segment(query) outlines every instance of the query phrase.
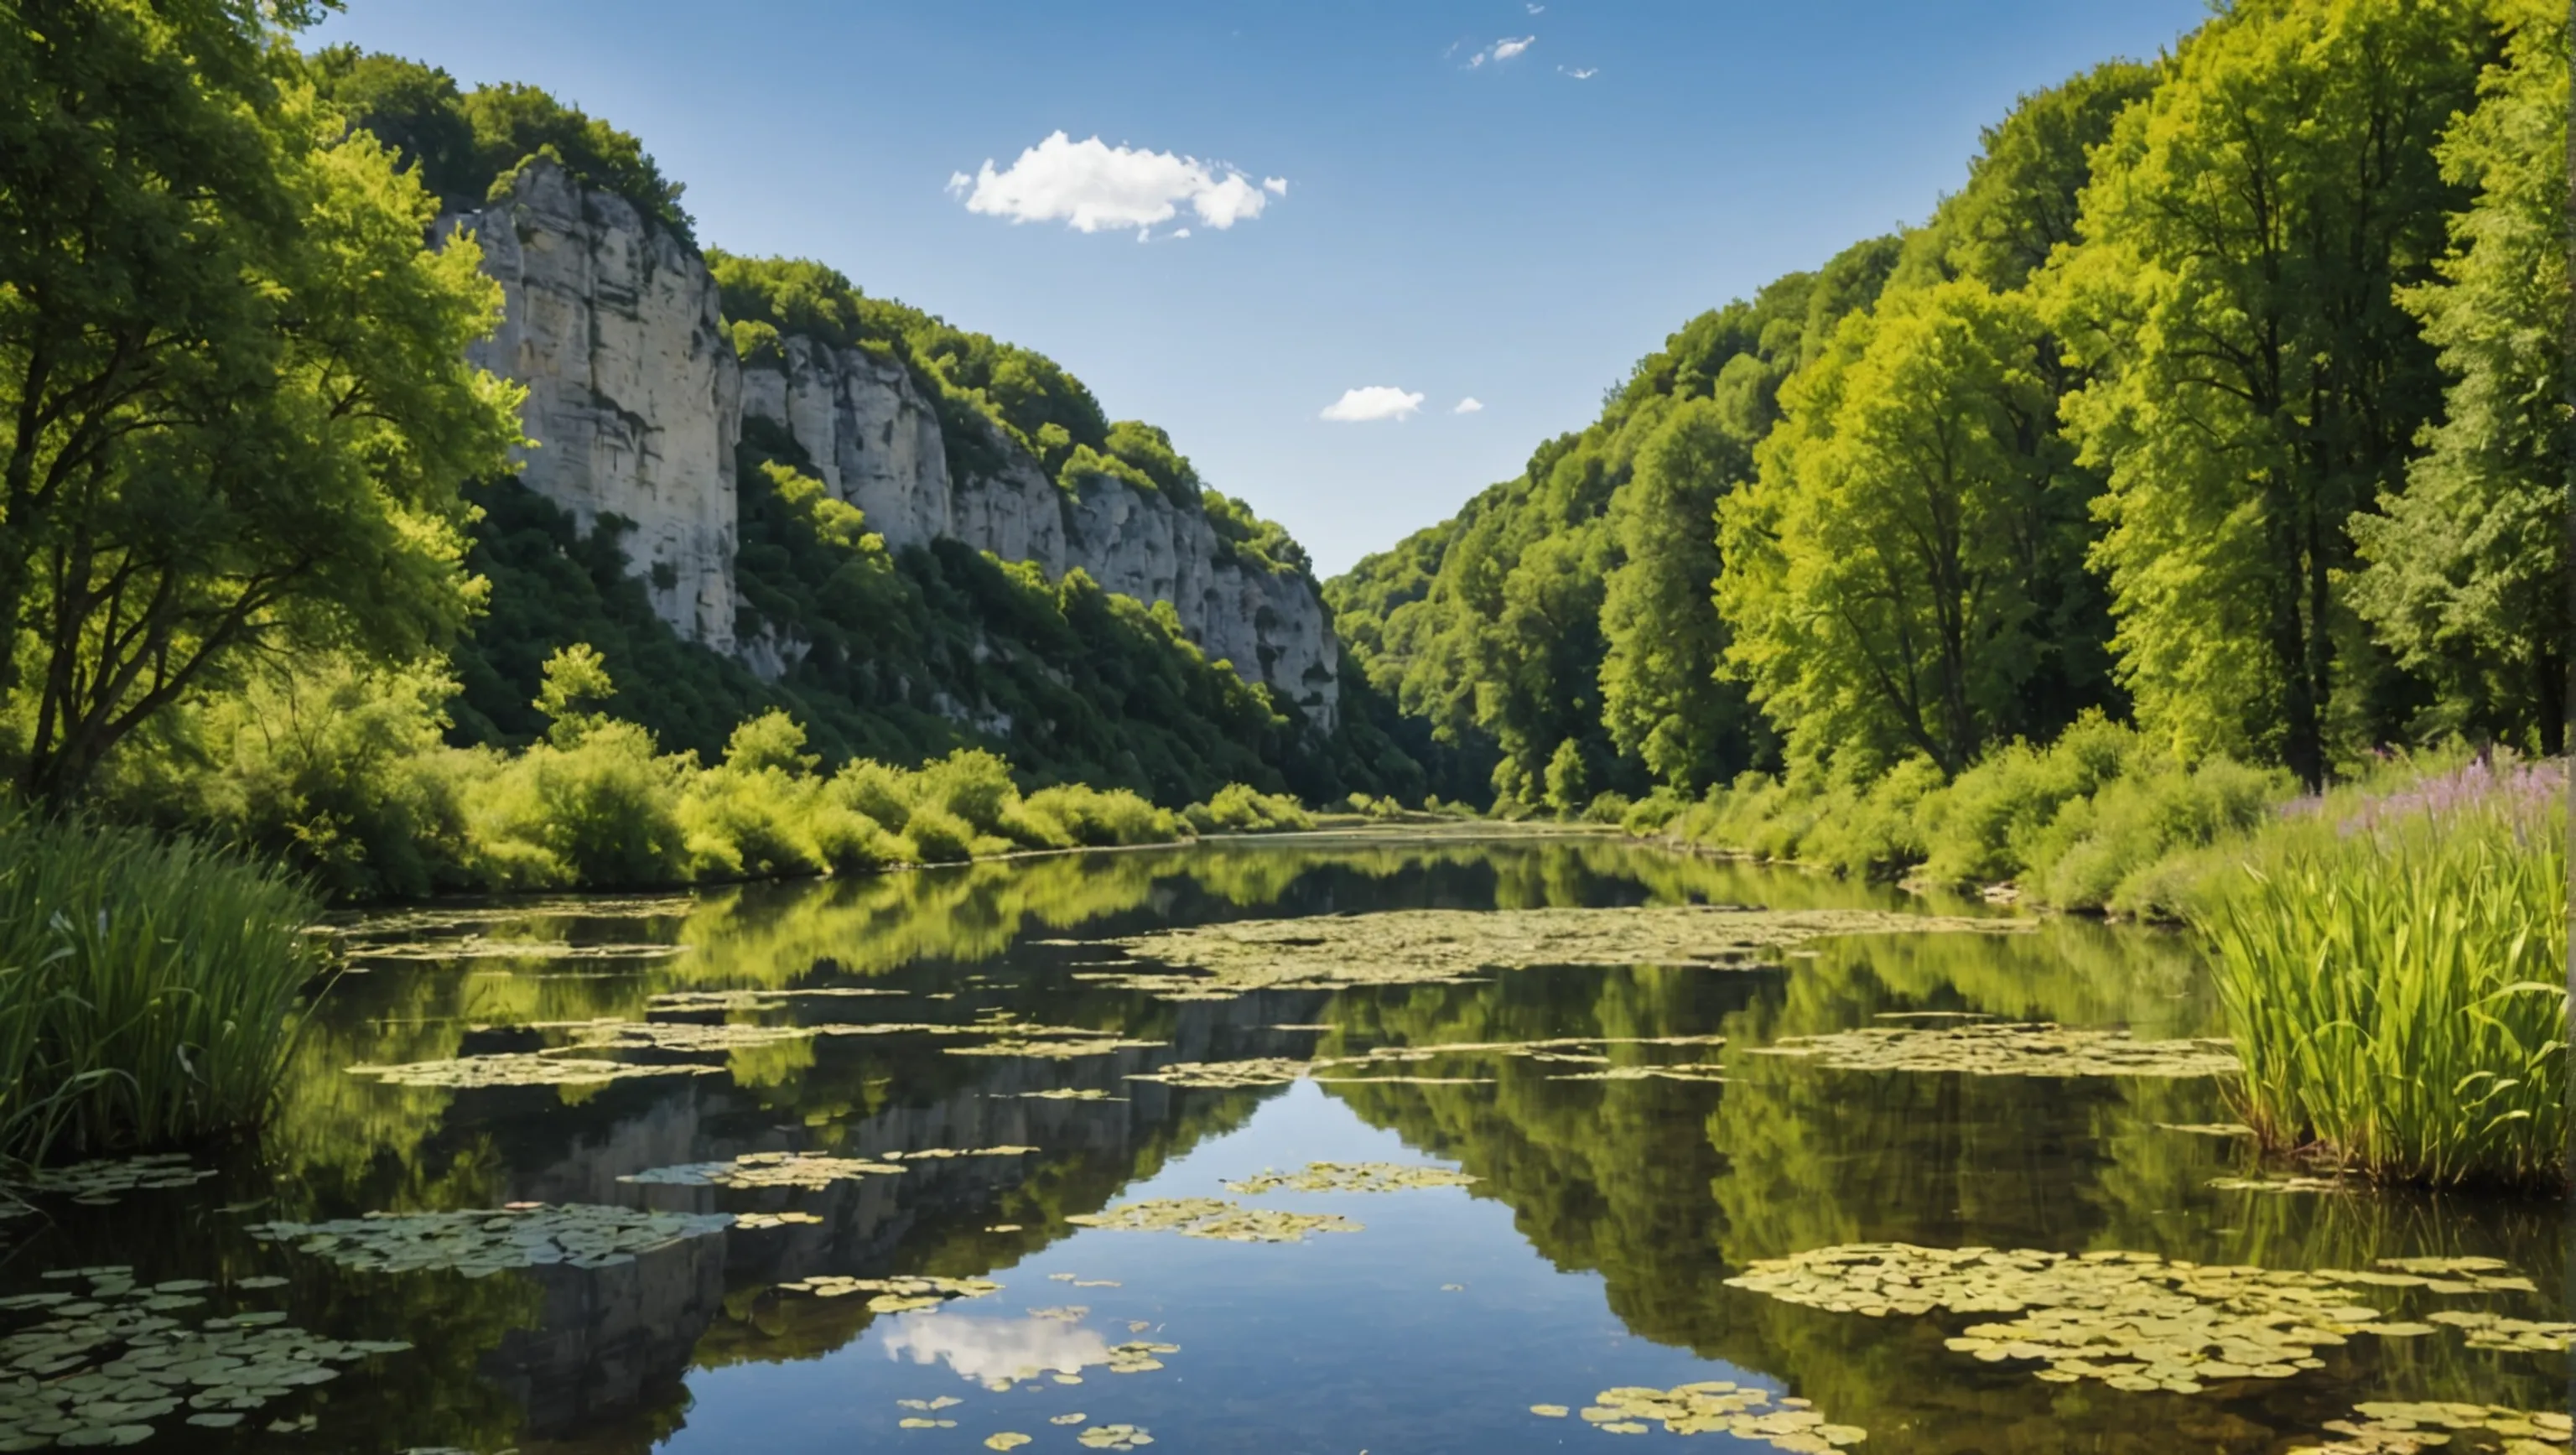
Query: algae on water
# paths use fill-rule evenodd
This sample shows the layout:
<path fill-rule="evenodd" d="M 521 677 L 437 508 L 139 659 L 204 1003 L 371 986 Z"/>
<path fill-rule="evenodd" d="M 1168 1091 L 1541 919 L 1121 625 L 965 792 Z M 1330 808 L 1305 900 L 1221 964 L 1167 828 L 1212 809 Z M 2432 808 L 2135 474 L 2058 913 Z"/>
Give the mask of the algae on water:
<path fill-rule="evenodd" d="M 1999 933 L 2029 928 L 2027 922 L 1996 918 L 1943 917 L 1868 910 L 1783 911 L 1684 905 L 1603 909 L 1565 908 L 1483 911 L 1420 910 L 1230 923 L 1162 931 L 1109 942 L 1172 970 L 1086 975 L 1086 979 L 1172 998 L 1209 998 L 1266 989 L 1333 989 L 1372 984 L 1461 983 L 1495 970 L 1562 965 L 1626 966 L 1640 964 L 1727 969 L 1751 967 L 1782 950 L 1827 936 L 1948 932 Z"/>
<path fill-rule="evenodd" d="M 1937 1027 L 1872 1027 L 1830 1034 L 1785 1037 L 1770 1046 L 1751 1048 L 1752 1054 L 1814 1058 L 1833 1069 L 2050 1077 L 2115 1076 L 2186 1078 L 2233 1074 L 2241 1068 L 2230 1042 L 2222 1039 L 2135 1041 L 2125 1031 L 2074 1029 L 2051 1024 L 1979 1022 Z"/>
<path fill-rule="evenodd" d="M 553 1264 L 584 1268 L 607 1267 L 734 1225 L 729 1214 L 683 1214 L 584 1204 L 523 1204 L 500 1209 L 370 1215 L 317 1223 L 272 1222 L 251 1225 L 247 1231 L 262 1240 L 286 1242 L 348 1268 L 384 1272 L 451 1270 L 476 1278 L 516 1268 Z"/>

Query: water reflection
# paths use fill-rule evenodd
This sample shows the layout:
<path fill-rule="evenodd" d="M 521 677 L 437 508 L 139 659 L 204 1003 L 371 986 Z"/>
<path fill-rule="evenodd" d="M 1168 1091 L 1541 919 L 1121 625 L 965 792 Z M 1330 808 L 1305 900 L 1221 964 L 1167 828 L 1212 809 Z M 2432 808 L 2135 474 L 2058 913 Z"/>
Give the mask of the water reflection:
<path fill-rule="evenodd" d="M 230 1156 L 217 1180 L 43 1223 L 1 1224 L 0 1295 L 38 1286 L 46 1269 L 129 1261 L 150 1278 L 287 1275 L 274 1304 L 324 1335 L 410 1339 L 417 1352 L 301 1395 L 312 1436 L 162 1426 L 156 1449 L 821 1450 L 895 1438 L 896 1399 L 962 1395 L 956 1430 L 904 1432 L 952 1449 L 1069 1414 L 1146 1425 L 1173 1449 L 1502 1449 L 1592 1436 L 1524 1412 L 1614 1386 L 1724 1377 L 1807 1397 L 1887 1450 L 2270 1450 L 2365 1398 L 2437 1396 L 2552 1408 L 2565 1361 L 2465 1348 L 2457 1338 L 2352 1341 L 2312 1377 L 2190 1397 L 2049 1384 L 1944 1349 L 1957 1320 L 1829 1314 L 1724 1286 L 1749 1261 L 1856 1240 L 2144 1253 L 2291 1268 L 2365 1268 L 2378 1256 L 2491 1254 L 2562 1290 L 2567 1264 L 2554 1208 L 2454 1199 L 2248 1196 L 2206 1186 L 2249 1156 L 2240 1142 L 2162 1129 L 2226 1118 L 2214 1083 L 1838 1072 L 1741 1048 L 1939 1009 L 2187 1037 L 2216 1029 L 2216 1008 L 2185 947 L 2168 935 L 2059 920 L 2025 936 L 1921 936 L 1830 941 L 1755 971 L 1535 968 L 1477 983 L 1280 992 L 1176 1005 L 1078 978 L 1117 953 L 1094 942 L 1172 924 L 1393 910 L 1743 902 L 1781 908 L 1904 907 L 1890 892 L 1589 839 L 1356 839 L 1066 857 L 457 923 L 404 925 L 403 937 L 686 947 L 646 958 L 360 959 L 320 1006 L 265 1152 Z M 720 1233 L 605 1269 L 360 1275 L 247 1238 L 243 1220 L 497 1206 L 518 1201 L 813 1214 L 819 1221 Z M 1067 1060 L 953 1055 L 932 1035 L 815 1036 L 732 1050 L 722 1075 L 466 1090 L 381 1085 L 342 1068 L 542 1047 L 549 1022 L 655 1018 L 785 1025 L 873 1019 L 964 1023 L 990 1011 L 1160 1043 Z M 1349 1054 L 1385 1046 L 1723 1034 L 1726 1084 L 1564 1079 L 1579 1067 L 1499 1055 L 1460 1068 L 1489 1084 L 1194 1090 L 1125 1079 L 1169 1062 Z M 1478 1179 L 1467 1189 L 1285 1197 L 1265 1205 L 1346 1214 L 1369 1230 L 1282 1249 L 1080 1230 L 1065 1220 L 1135 1196 L 1224 1196 L 1218 1181 L 1278 1165 L 1387 1158 L 1453 1162 Z M 1036 1156 L 933 1159 L 813 1190 L 634 1185 L 617 1179 L 661 1167 L 788 1150 L 852 1155 L 1005 1145 L 1041 1147 Z M 1005 1293 L 930 1313 L 873 1314 L 864 1300 L 778 1292 L 811 1275 L 995 1277 Z M 657 994 L 865 986 L 898 994 L 655 1009 Z M 1107 1349 L 1133 1336 L 1183 1345 L 1170 1372 L 1107 1373 Z M 1083 1380 L 1000 1393 L 980 1387 L 1033 1369 Z M 1079 1302 L 1075 1322 L 1020 1313 Z M 2494 1307 L 2544 1317 L 2548 1300 Z"/>

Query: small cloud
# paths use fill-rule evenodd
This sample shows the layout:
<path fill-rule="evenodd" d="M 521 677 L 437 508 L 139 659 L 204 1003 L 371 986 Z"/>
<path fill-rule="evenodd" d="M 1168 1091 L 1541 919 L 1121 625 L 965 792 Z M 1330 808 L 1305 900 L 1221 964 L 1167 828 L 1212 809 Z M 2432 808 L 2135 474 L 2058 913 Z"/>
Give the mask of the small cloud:
<path fill-rule="evenodd" d="M 1483 66 L 1489 57 L 1487 52 L 1480 51 L 1471 57 L 1467 64 L 1467 69 L 1474 69 Z"/>
<path fill-rule="evenodd" d="M 1454 407 L 1452 413 L 1461 415 L 1481 412 L 1485 407 L 1481 401 L 1472 396 L 1468 396 L 1461 399 Z"/>
<path fill-rule="evenodd" d="M 1535 16 L 1543 13 L 1546 8 L 1544 4 L 1532 3 L 1526 3 L 1525 8 L 1529 14 Z"/>
<path fill-rule="evenodd" d="M 1419 411 L 1425 395 L 1387 386 L 1370 386 L 1347 390 L 1338 400 L 1321 411 L 1320 419 L 1337 422 L 1371 422 L 1390 419 L 1400 421 Z"/>
<path fill-rule="evenodd" d="M 1014 223 L 1061 220 L 1084 233 L 1135 227 L 1141 235 L 1188 207 L 1198 223 L 1221 230 L 1260 216 L 1270 195 L 1285 195 L 1284 178 L 1257 185 L 1236 170 L 1178 154 L 1107 145 L 1098 136 L 1076 143 L 1061 129 L 1025 151 L 1006 169 L 987 159 L 975 176 L 953 173 L 946 191 L 962 196 L 969 212 L 1005 217 Z"/>
<path fill-rule="evenodd" d="M 1598 67 L 1575 68 L 1571 69 L 1559 65 L 1558 72 L 1578 81 L 1587 80 L 1598 74 Z"/>
<path fill-rule="evenodd" d="M 1493 49 L 1493 57 L 1497 62 L 1510 60 L 1522 54 L 1534 44 L 1536 37 L 1533 35 L 1515 40 L 1507 38 L 1497 42 Z"/>
<path fill-rule="evenodd" d="M 1171 237 L 1176 240 L 1189 238 L 1192 234 L 1191 228 L 1183 227 L 1174 231 Z"/>
<path fill-rule="evenodd" d="M 1265 190 L 1275 195 L 1283 196 L 1287 193 L 1289 184 L 1286 179 L 1277 177 L 1264 178 L 1262 185 Z"/>

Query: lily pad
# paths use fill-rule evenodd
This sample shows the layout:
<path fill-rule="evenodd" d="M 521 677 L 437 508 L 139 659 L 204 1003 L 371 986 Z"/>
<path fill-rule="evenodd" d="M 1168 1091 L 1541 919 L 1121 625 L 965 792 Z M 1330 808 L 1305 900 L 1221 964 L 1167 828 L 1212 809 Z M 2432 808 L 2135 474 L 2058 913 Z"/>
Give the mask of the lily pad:
<path fill-rule="evenodd" d="M 2077 1029 L 2046 1023 L 1979 1023 L 1932 1027 L 1872 1027 L 1822 1035 L 1786 1037 L 1770 1046 L 1751 1048 L 1754 1055 L 1815 1058 L 1831 1069 L 2048 1077 L 2117 1076 L 2184 1078 L 2233 1074 L 2241 1069 L 2230 1041 L 2211 1039 L 2136 1041 L 2126 1031 Z"/>
<path fill-rule="evenodd" d="M 2432 1447 L 2501 1451 L 2505 1455 L 2552 1455 L 2571 1444 L 2571 1418 L 2560 1411 L 2532 1411 L 2462 1402 L 2382 1402 L 2358 1404 L 2355 1418 L 2325 1422 L 2323 1429 L 2339 1437 L 2325 1444 L 2298 1447 L 2297 1455 L 2412 1455 Z"/>
<path fill-rule="evenodd" d="M 1223 1183 L 1226 1190 L 1241 1195 L 1256 1195 L 1281 1190 L 1320 1193 L 1382 1193 L 1414 1188 L 1465 1186 L 1479 1179 L 1462 1171 L 1423 1164 L 1314 1162 L 1298 1172 L 1286 1173 L 1269 1170 L 1243 1180 Z"/>
<path fill-rule="evenodd" d="M 194 1168 L 185 1154 L 171 1153 L 86 1162 L 59 1167 L 39 1167 L 26 1174 L 15 1190 L 40 1194 L 67 1196 L 84 1205 L 109 1205 L 130 1192 L 186 1187 L 217 1175 L 216 1170 Z"/>
<path fill-rule="evenodd" d="M 2090 1378 L 2118 1388 L 2198 1392 L 2208 1381 L 2285 1377 L 2317 1363 L 2313 1351 L 2368 1332 L 2404 1336 L 2403 1324 L 2388 1324 L 2356 1291 L 2324 1274 L 2173 1262 L 2144 1253 L 2098 1252 L 2078 1256 L 2031 1250 L 1937 1249 L 1899 1243 L 1842 1245 L 1755 1264 L 1727 1283 L 1801 1305 L 1877 1317 L 1946 1311 L 2019 1315 L 2010 1321 L 1973 1324 L 1946 1346 L 1986 1362 L 2037 1361 L 2037 1376 L 2057 1383 Z"/>
<path fill-rule="evenodd" d="M 288 1243 L 348 1268 L 385 1272 L 452 1270 L 477 1278 L 516 1268 L 555 1264 L 584 1268 L 611 1266 L 729 1227 L 736 1221 L 730 1214 L 683 1214 L 584 1204 L 521 1204 L 502 1209 L 393 1214 L 385 1213 L 319 1223 L 274 1222 L 249 1226 L 253 1237 Z"/>
<path fill-rule="evenodd" d="M 1721 1379 L 1680 1385 L 1668 1390 L 1645 1387 L 1621 1387 L 1603 1390 L 1579 1413 L 1583 1420 L 1608 1433 L 1645 1434 L 1651 1423 L 1660 1422 L 1668 1433 L 1681 1434 L 1720 1433 L 1790 1451 L 1823 1452 L 1865 1441 L 1867 1433 L 1858 1427 L 1831 1423 L 1805 1399 L 1773 1396 L 1770 1392 Z M 1563 1417 L 1567 1409 L 1560 1405 L 1533 1405 L 1530 1412 L 1547 1417 Z"/>
<path fill-rule="evenodd" d="M 653 1076 L 716 1074 L 723 1068 L 689 1064 L 648 1064 L 553 1056 L 532 1051 L 475 1056 L 392 1065 L 356 1065 L 346 1068 L 349 1074 L 373 1076 L 388 1085 L 466 1089 L 505 1086 L 582 1085 Z"/>
<path fill-rule="evenodd" d="M 2470 1347 L 2488 1349 L 2562 1353 L 2576 1347 L 2576 1322 L 2531 1321 L 2506 1317 L 2491 1313 L 2444 1310 L 2426 1315 L 2430 1322 L 2461 1328 Z"/>
<path fill-rule="evenodd" d="M 1778 951 L 1824 937 L 1857 934 L 1955 932 L 2006 933 L 2028 928 L 2026 922 L 1849 910 L 1774 911 L 1703 906 L 1653 906 L 1606 909 L 1559 908 L 1487 911 L 1422 910 L 1232 923 L 1169 930 L 1113 941 L 1137 957 L 1193 973 L 1145 972 L 1093 974 L 1084 978 L 1173 999 L 1222 998 L 1262 989 L 1336 989 L 1359 985 L 1465 983 L 1490 970 L 1570 965 L 1750 968 Z"/>
<path fill-rule="evenodd" d="M 718 1186 L 740 1189 L 790 1187 L 816 1191 L 840 1180 L 851 1180 L 870 1175 L 896 1175 L 906 1170 L 896 1163 L 816 1154 L 778 1152 L 744 1154 L 730 1161 L 703 1162 L 663 1167 L 618 1177 L 624 1184 Z"/>
<path fill-rule="evenodd" d="M 928 1275 L 863 1278 L 834 1275 L 816 1275 L 778 1285 L 782 1290 L 812 1293 L 818 1297 L 833 1298 L 869 1293 L 868 1309 L 878 1313 L 903 1313 L 935 1308 L 950 1300 L 984 1297 L 1000 1290 L 1004 1285 L 989 1279 L 972 1277 L 962 1278 Z M 943 1397 L 945 1404 L 955 1400 Z"/>
<path fill-rule="evenodd" d="M 1204 1198 L 1150 1199 L 1110 1208 L 1101 1213 L 1066 1217 L 1068 1223 L 1127 1231 L 1169 1231 L 1192 1237 L 1225 1241 L 1283 1243 L 1302 1242 L 1307 1234 L 1316 1232 L 1345 1233 L 1363 1230 L 1361 1224 L 1338 1215 L 1289 1212 L 1246 1208 L 1224 1200 Z"/>
<path fill-rule="evenodd" d="M 1153 1443 L 1152 1438 L 1144 1427 L 1123 1423 L 1088 1426 L 1077 1436 L 1079 1443 L 1088 1448 L 1127 1451 Z"/>
<path fill-rule="evenodd" d="M 1283 1085 L 1305 1077 L 1310 1063 L 1282 1058 L 1249 1058 L 1235 1061 L 1173 1063 L 1149 1072 L 1128 1074 L 1124 1079 L 1187 1087 L 1226 1089 Z"/>

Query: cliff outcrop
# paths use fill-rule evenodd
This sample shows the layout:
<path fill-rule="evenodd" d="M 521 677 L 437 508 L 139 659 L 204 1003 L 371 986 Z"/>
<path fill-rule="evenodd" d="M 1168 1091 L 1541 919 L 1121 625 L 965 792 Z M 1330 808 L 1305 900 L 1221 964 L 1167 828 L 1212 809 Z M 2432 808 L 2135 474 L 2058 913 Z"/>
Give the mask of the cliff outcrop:
<path fill-rule="evenodd" d="M 902 360 L 789 335 L 777 366 L 742 367 L 727 335 L 716 282 L 694 250 L 611 193 L 581 185 L 558 165 L 540 158 L 523 167 L 484 209 L 445 218 L 443 228 L 472 228 L 505 295 L 505 319 L 474 360 L 529 389 L 520 480 L 589 527 L 609 515 L 629 524 L 622 541 L 630 573 L 645 581 L 656 614 L 681 635 L 774 672 L 795 655 L 792 640 L 737 640 L 734 555 L 738 518 L 734 457 L 745 416 L 775 422 L 810 456 L 827 489 L 863 512 L 870 527 L 898 549 L 948 537 L 1007 560 L 1035 562 L 1053 578 L 1079 567 L 1110 591 L 1171 605 L 1190 638 L 1329 732 L 1337 721 L 1337 649 L 1313 580 L 1237 552 L 1195 504 L 1105 476 L 1062 490 L 1016 440 L 979 418 L 946 426 Z M 969 450 L 952 449 L 947 427 L 983 431 Z M 995 462 L 971 473 L 951 468 L 958 457 Z"/>

